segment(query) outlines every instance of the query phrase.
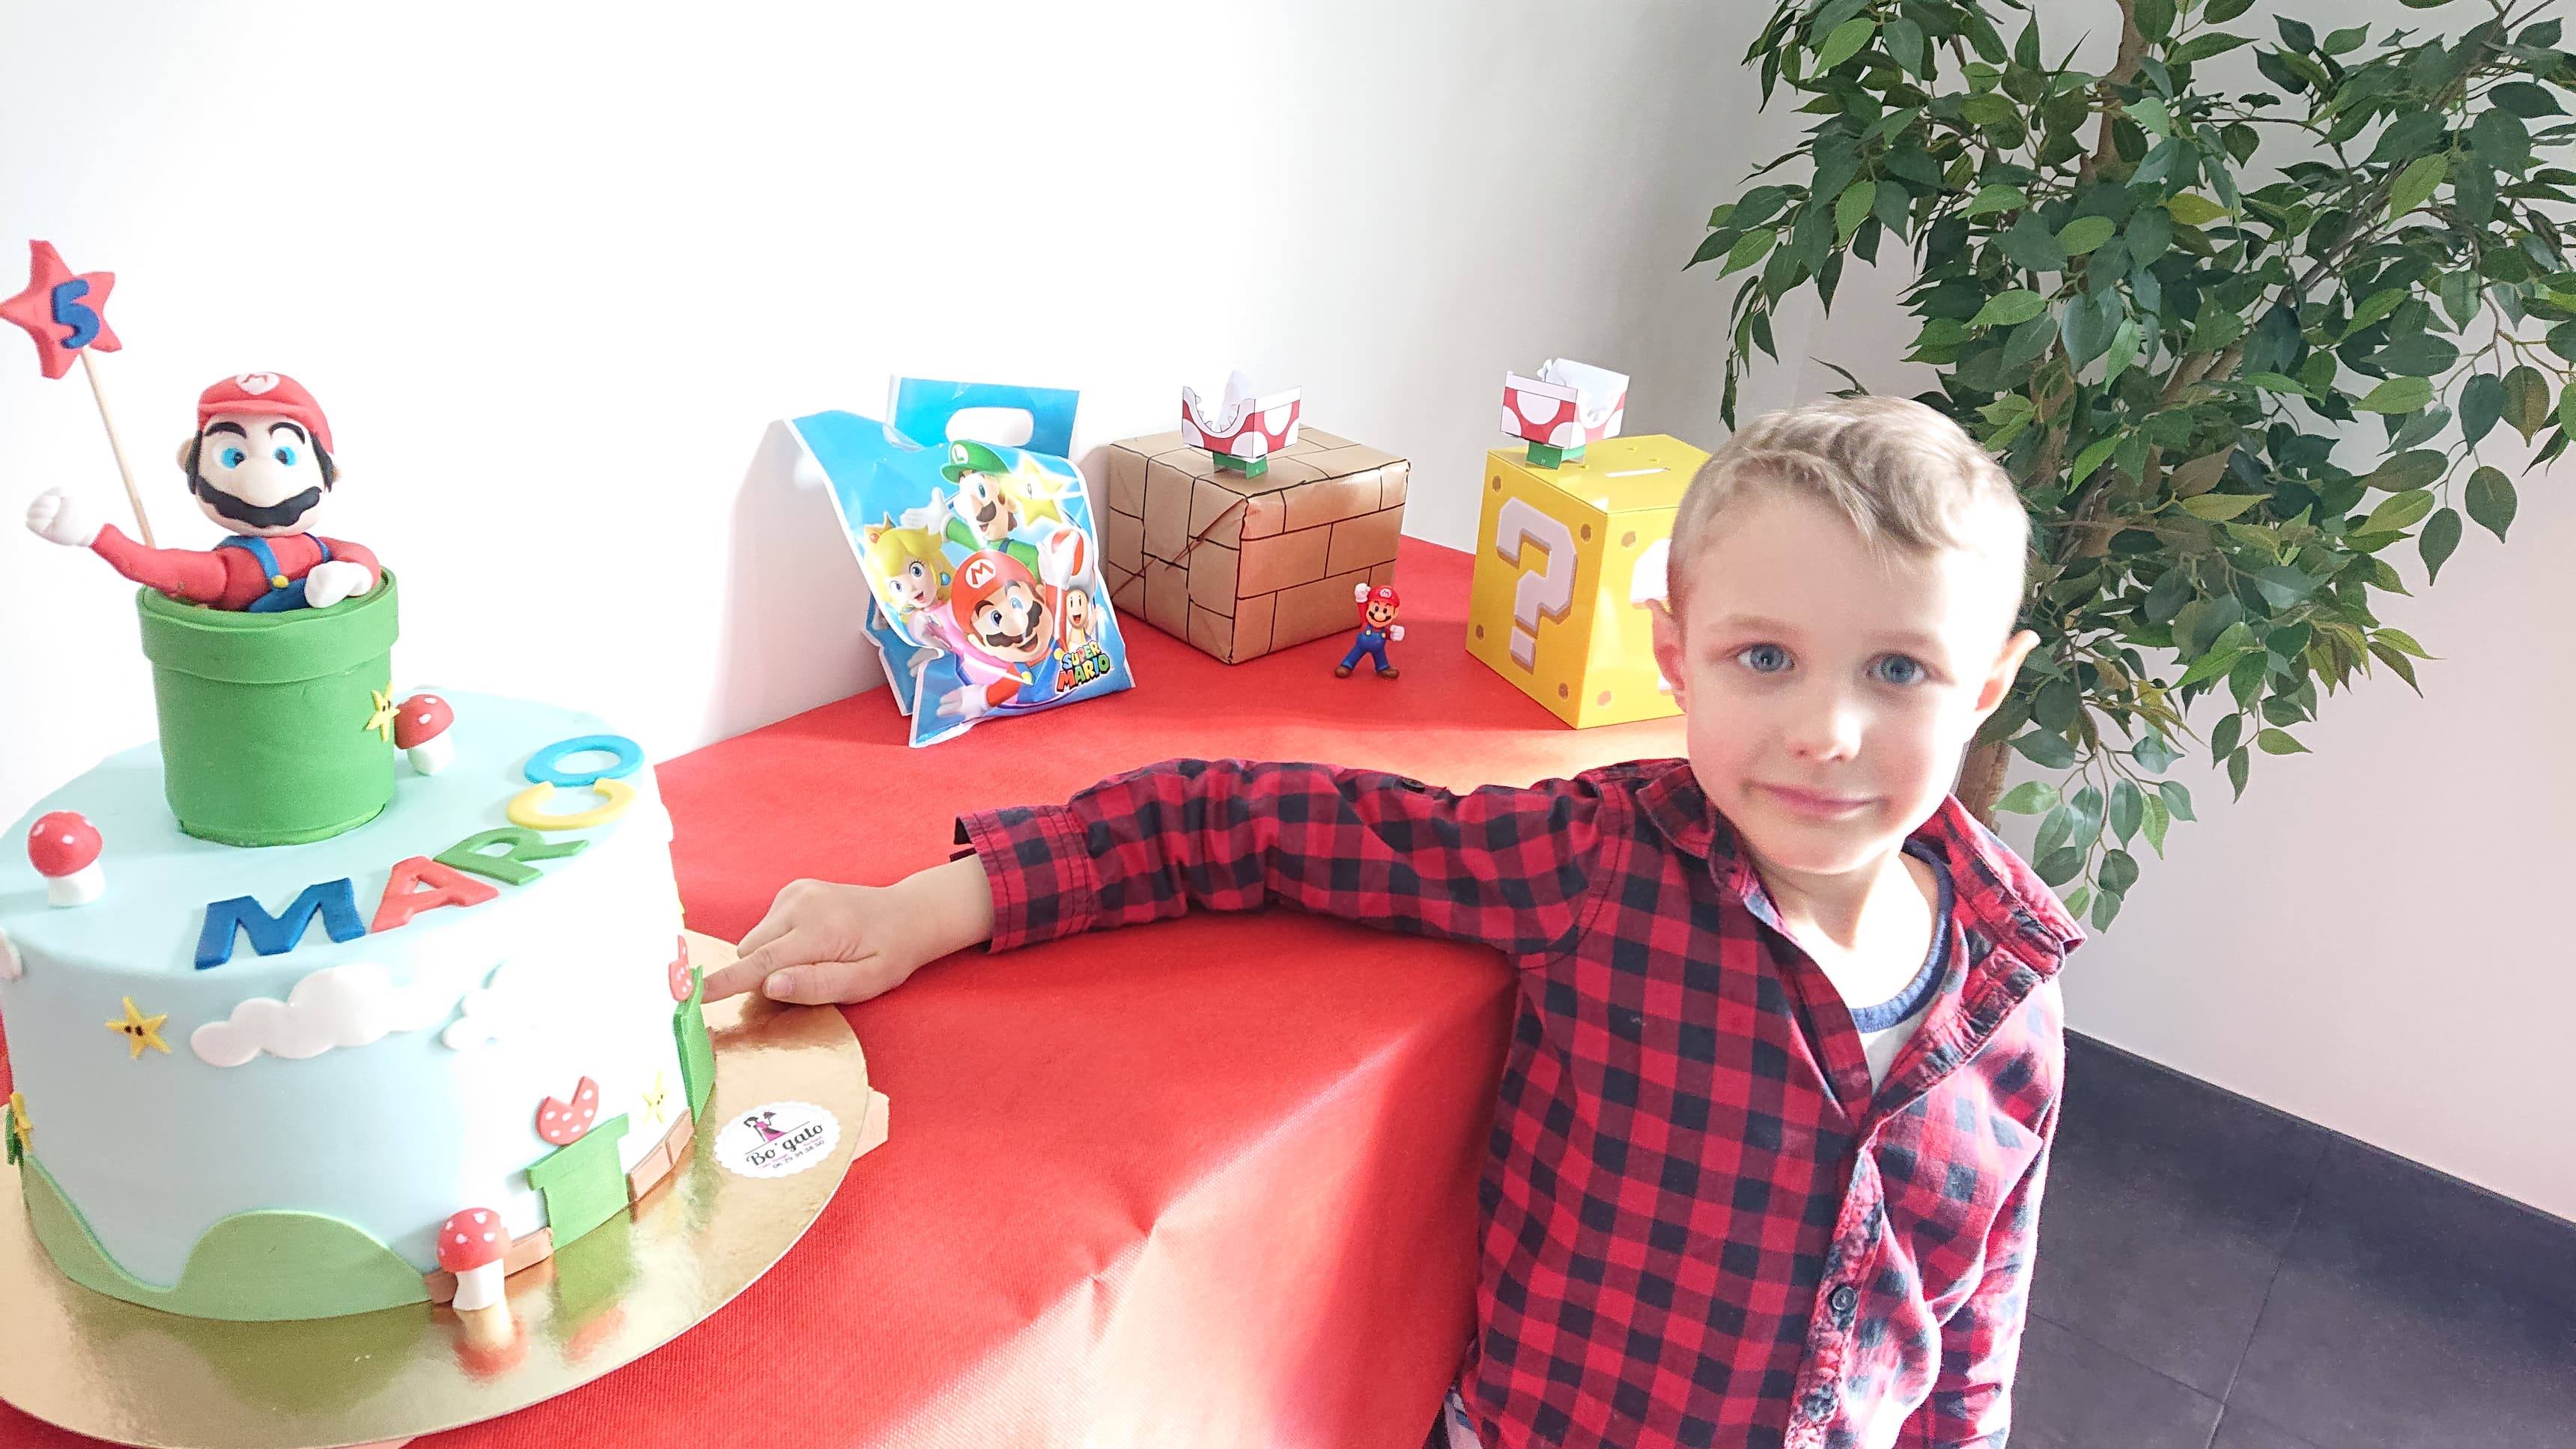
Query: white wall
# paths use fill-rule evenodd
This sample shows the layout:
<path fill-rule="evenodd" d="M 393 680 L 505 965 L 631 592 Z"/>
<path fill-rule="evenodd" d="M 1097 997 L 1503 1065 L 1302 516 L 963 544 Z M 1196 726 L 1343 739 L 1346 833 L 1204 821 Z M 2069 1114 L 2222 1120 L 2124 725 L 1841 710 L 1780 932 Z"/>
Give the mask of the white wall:
<path fill-rule="evenodd" d="M 1169 424 L 1178 383 L 1235 367 L 1307 388 L 1311 418 L 1415 459 L 1411 532 L 1463 547 L 1500 370 L 1565 353 L 1635 373 L 1630 427 L 1713 441 L 1724 290 L 1677 268 L 1747 163 L 1793 143 L 1799 117 L 1756 114 L 1739 57 L 1763 6 L 1659 0 L 1060 6 L 690 8 L 167 4 L 0 10 L 0 55 L 68 58 L 14 69 L 1 101 L 0 239 L 50 237 L 76 266 L 121 273 L 109 314 L 128 348 L 104 362 L 164 535 L 207 543 L 166 462 L 196 388 L 229 371 L 282 368 L 314 387 L 331 414 L 349 473 L 330 528 L 375 544 L 406 577 L 398 677 L 584 702 L 667 756 L 865 684 L 852 572 L 819 500 L 794 493 L 769 420 L 824 407 L 874 408 L 891 371 L 1071 384 L 1087 393 L 1078 450 Z M 2576 1145 L 2552 1108 L 2576 977 L 2546 903 L 2576 785 L 2552 726 L 2568 714 L 2571 517 L 2554 483 L 2533 484 L 2510 548 L 2473 535 L 2439 587 L 2386 609 L 2437 653 L 2423 702 L 2387 679 L 2329 704 L 2308 758 L 2264 760 L 2245 803 L 2193 776 L 2204 822 L 2178 828 L 2113 931 L 2078 957 L 2067 986 L 2078 1028 L 2559 1213 L 2576 1215 Z M 59 483 L 115 505 L 117 488 L 80 381 L 40 382 L 23 341 L 0 335 L 0 681 L 0 818 L 153 723 L 128 607 L 101 566 L 34 542 L 12 520 L 24 496 Z M 1810 353 L 1904 390 L 1895 275 L 1853 273 L 1833 318 L 1784 317 L 1781 366 L 1751 379 L 1748 411 L 1837 386 Z M 2101 0 L 2049 0 L 2047 26 L 2108 34 Z"/>
<path fill-rule="evenodd" d="M 1564 352 L 1636 371 L 1632 426 L 1701 432 L 1717 295 L 1678 278 L 1752 104 L 1730 79 L 1748 21 L 1696 3 L 1384 3 L 688 7 L 167 3 L 0 8 L 0 54 L 66 58 L 14 67 L 1 99 L 0 291 L 15 291 L 20 237 L 53 239 L 75 267 L 119 273 L 108 314 L 126 349 L 101 360 L 164 541 L 211 543 L 168 460 L 198 387 L 247 368 L 284 369 L 312 387 L 330 414 L 347 472 L 325 530 L 371 543 L 402 574 L 407 598 L 397 677 L 584 702 L 665 756 L 840 696 L 869 681 L 855 571 L 819 497 L 794 493 L 769 420 L 833 406 L 875 412 L 892 371 L 1074 385 L 1086 392 L 1077 450 L 1174 425 L 1179 384 L 1245 366 L 1260 380 L 1305 386 L 1311 420 L 1415 458 L 1414 531 L 1466 542 L 1502 370 Z M 152 735 L 150 694 L 124 590 L 98 562 L 51 549 L 16 526 L 24 497 L 56 484 L 125 510 L 82 382 L 44 383 L 9 328 L 0 363 L 0 679 L 74 690 L 81 708 L 0 709 L 0 819 L 107 749 Z"/>

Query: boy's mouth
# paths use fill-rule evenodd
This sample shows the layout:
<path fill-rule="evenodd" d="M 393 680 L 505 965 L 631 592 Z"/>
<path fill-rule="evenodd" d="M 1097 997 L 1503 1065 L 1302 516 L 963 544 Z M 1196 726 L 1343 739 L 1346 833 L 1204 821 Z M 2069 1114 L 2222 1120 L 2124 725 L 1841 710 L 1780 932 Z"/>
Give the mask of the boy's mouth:
<path fill-rule="evenodd" d="M 1814 819 L 1835 819 L 1855 813 L 1872 803 L 1869 798 L 1830 795 L 1775 785 L 1760 784 L 1755 787 L 1777 804 L 1794 814 Z"/>

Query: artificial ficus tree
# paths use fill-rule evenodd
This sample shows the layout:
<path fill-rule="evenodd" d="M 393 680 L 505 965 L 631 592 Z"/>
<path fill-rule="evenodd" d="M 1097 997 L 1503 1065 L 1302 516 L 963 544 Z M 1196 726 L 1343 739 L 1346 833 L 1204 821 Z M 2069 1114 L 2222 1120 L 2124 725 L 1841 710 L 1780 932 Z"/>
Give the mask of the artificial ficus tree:
<path fill-rule="evenodd" d="M 2190 747 L 2206 750 L 2243 794 L 2254 754 L 2294 755 L 2325 697 L 2382 667 L 2414 687 L 2423 646 L 2375 616 L 2372 591 L 2408 592 L 2384 554 L 2409 542 L 2435 579 L 2470 521 L 2504 539 L 2518 503 L 2508 463 L 2555 458 L 2576 428 L 2576 278 L 2555 209 L 2572 199 L 2576 173 L 2545 162 L 2576 134 L 2564 111 L 2576 74 L 2543 0 L 2406 0 L 2435 30 L 2277 21 L 2271 36 L 2239 26 L 2252 0 L 2130 0 L 2040 14 L 2007 0 L 1786 0 L 1752 46 L 1766 102 L 1784 85 L 1818 118 L 1802 147 L 1757 168 L 1690 261 L 1734 278 L 1725 413 L 1755 352 L 1777 359 L 1771 324 L 1781 302 L 1808 288 L 1829 308 L 1847 262 L 1903 247 L 1912 262 L 1913 353 L 1937 378 L 1923 396 L 2002 457 L 2032 516 L 2035 553 L 2023 620 L 2043 641 L 1969 753 L 1958 791 L 1971 810 L 2040 814 L 2035 867 L 2100 929 L 2138 878 L 2137 838 L 2161 853 L 2169 823 L 2193 818 L 2189 791 L 2161 775 Z M 2073 68 L 2073 39 L 2118 24 L 2117 58 L 2100 74 Z M 2063 777 L 2001 789 L 2010 750 Z"/>

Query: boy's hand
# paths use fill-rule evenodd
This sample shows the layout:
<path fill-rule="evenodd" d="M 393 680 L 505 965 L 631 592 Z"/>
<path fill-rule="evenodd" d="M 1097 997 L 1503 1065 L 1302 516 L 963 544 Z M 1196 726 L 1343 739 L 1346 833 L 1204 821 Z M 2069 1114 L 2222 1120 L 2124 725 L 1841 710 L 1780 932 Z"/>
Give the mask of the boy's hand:
<path fill-rule="evenodd" d="M 802 1004 L 862 1002 L 898 986 L 923 964 L 990 937 L 993 919 L 989 886 L 981 862 L 972 856 L 916 873 L 893 886 L 879 887 L 799 880 L 782 889 L 765 918 L 742 940 L 739 960 L 706 977 L 705 999 L 716 1000 L 756 988 L 773 1000 Z"/>

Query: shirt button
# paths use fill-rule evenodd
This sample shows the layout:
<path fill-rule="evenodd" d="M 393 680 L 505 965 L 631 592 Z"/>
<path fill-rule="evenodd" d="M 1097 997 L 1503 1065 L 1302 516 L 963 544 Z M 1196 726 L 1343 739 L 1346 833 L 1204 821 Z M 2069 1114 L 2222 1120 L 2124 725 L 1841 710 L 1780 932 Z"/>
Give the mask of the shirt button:
<path fill-rule="evenodd" d="M 1852 1286 L 1845 1284 L 1834 1289 L 1829 1298 L 1829 1306 L 1836 1325 L 1847 1327 L 1851 1322 L 1856 1308 L 1858 1295 Z"/>

